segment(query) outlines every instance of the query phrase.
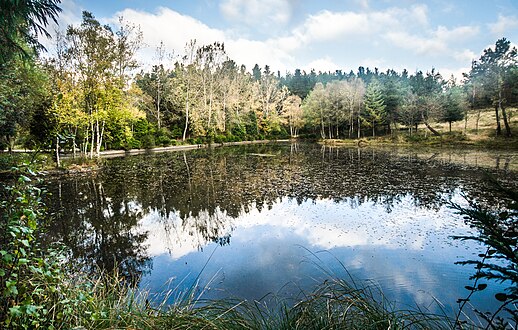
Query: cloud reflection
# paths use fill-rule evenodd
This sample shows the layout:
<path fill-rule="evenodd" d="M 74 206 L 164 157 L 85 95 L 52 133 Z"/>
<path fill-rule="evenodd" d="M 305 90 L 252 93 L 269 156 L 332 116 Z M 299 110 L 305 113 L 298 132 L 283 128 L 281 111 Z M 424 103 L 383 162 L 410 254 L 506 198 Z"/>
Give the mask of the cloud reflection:
<path fill-rule="evenodd" d="M 218 207 L 211 215 L 204 211 L 196 217 L 190 216 L 182 220 L 178 213 L 174 213 L 167 218 L 163 218 L 156 212 L 149 213 L 140 221 L 141 229 L 149 234 L 146 244 L 150 246 L 148 252 L 153 256 L 168 253 L 174 260 L 198 251 L 212 241 L 206 237 L 229 237 L 232 233 L 232 240 L 252 241 L 259 238 L 253 229 L 257 227 L 269 227 L 269 237 L 261 238 L 267 240 L 276 235 L 287 232 L 291 235 L 302 237 L 307 241 L 307 247 L 313 249 L 328 249 L 359 246 L 381 246 L 392 249 L 423 250 L 427 245 L 437 248 L 452 244 L 449 236 L 469 233 L 469 227 L 446 206 L 442 206 L 438 211 L 416 206 L 412 196 L 408 195 L 392 206 L 392 211 L 388 213 L 384 205 L 369 201 L 359 203 L 352 197 L 340 203 L 327 199 L 319 199 L 300 203 L 288 198 L 279 198 L 270 208 L 258 210 L 255 206 L 250 207 L 249 212 L 242 210 L 237 218 L 230 217 Z M 456 193 L 454 199 L 461 201 L 460 193 Z M 204 232 L 200 232 L 200 223 L 204 224 Z M 250 237 L 241 236 L 246 232 Z"/>

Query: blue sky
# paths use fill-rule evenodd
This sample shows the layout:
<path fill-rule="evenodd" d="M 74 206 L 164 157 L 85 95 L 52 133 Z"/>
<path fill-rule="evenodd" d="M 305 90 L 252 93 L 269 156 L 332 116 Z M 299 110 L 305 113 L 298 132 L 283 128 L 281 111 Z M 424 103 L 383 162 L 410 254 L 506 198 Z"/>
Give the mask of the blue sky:
<path fill-rule="evenodd" d="M 116 26 L 118 17 L 122 16 L 128 21 L 140 26 L 143 33 L 145 45 L 139 53 L 139 58 L 144 67 L 152 62 L 155 49 L 162 41 L 170 53 L 180 57 L 183 53 L 185 44 L 193 38 L 200 44 L 207 44 L 216 41 L 224 42 L 228 56 L 239 64 L 245 64 L 249 71 L 256 62 L 261 66 L 269 65 L 273 71 L 292 72 L 296 69 L 323 71 L 340 69 L 344 71 L 356 71 L 359 66 L 377 67 L 383 71 L 390 68 L 400 71 L 405 68 L 411 72 L 436 68 L 446 77 L 453 74 L 460 78 L 460 73 L 468 71 L 472 59 L 478 59 L 483 49 L 493 45 L 498 38 L 505 37 L 518 44 L 518 0 L 439 0 L 421 1 L 399 0 L 210 0 L 190 0 L 62 0 L 63 13 L 60 18 L 60 28 L 64 29 L 68 24 L 79 24 L 82 10 L 91 11 L 101 22 Z"/>

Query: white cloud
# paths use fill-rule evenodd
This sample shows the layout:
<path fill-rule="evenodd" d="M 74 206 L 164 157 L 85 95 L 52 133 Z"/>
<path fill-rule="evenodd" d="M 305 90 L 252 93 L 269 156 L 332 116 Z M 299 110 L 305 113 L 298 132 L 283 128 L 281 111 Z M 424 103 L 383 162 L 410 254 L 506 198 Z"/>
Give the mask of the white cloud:
<path fill-rule="evenodd" d="M 465 41 L 476 37 L 479 33 L 479 26 L 462 26 L 451 29 L 439 25 L 435 31 L 422 35 L 411 34 L 405 31 L 389 32 L 385 34 L 385 38 L 394 45 L 411 51 L 418 55 L 437 56 L 448 56 L 458 61 L 472 60 L 474 56 L 473 52 L 465 51 L 456 51 L 454 50 L 459 41 Z"/>
<path fill-rule="evenodd" d="M 509 16 L 499 15 L 498 18 L 497 22 L 488 25 L 492 34 L 499 36 L 497 37 L 502 37 L 511 30 L 517 29 L 518 27 L 518 19 L 514 16 Z"/>
<path fill-rule="evenodd" d="M 441 239 L 442 233 L 455 234 L 465 233 L 470 228 L 461 221 L 451 224 L 451 210 L 445 207 L 438 210 L 420 210 L 418 215 L 411 197 L 407 196 L 395 205 L 391 213 L 387 213 L 383 205 L 370 202 L 364 203 L 355 207 L 351 206 L 354 201 L 339 203 L 325 199 L 304 202 L 300 205 L 294 201 L 287 200 L 275 202 L 271 208 L 259 211 L 252 205 L 248 214 L 242 210 L 236 219 L 231 218 L 224 212 L 217 208 L 212 215 L 202 211 L 197 218 L 191 217 L 182 220 L 176 212 L 164 220 L 155 212 L 148 215 L 139 222 L 140 230 L 149 233 L 147 243 L 149 255 L 154 256 L 169 252 L 171 258 L 177 259 L 199 249 L 207 244 L 206 238 L 197 230 L 197 224 L 203 223 L 207 224 L 206 232 L 215 236 L 223 236 L 227 234 L 237 234 L 239 240 L 250 241 L 251 237 L 239 237 L 239 234 L 257 234 L 255 230 L 268 226 L 270 232 L 281 233 L 291 232 L 307 240 L 310 249 L 329 249 L 338 247 L 371 246 L 383 246 L 387 248 L 405 248 L 411 250 L 422 250 L 426 244 L 435 245 Z"/>
<path fill-rule="evenodd" d="M 229 57 L 240 64 L 245 64 L 249 72 L 255 64 L 259 64 L 261 66 L 268 64 L 273 71 L 280 70 L 282 74 L 293 63 L 294 59 L 291 55 L 282 49 L 277 47 L 277 41 L 273 40 L 265 41 L 257 41 L 245 39 L 239 39 L 235 40 L 227 40 L 225 44 Z"/>
<path fill-rule="evenodd" d="M 147 44 L 152 47 L 156 47 L 162 40 L 168 49 L 175 50 L 183 50 L 184 46 L 191 40 L 196 39 L 199 44 L 209 44 L 215 41 L 225 41 L 225 35 L 223 31 L 211 28 L 200 21 L 189 16 L 183 15 L 168 8 L 160 7 L 155 14 L 131 9 L 126 9 L 114 15 L 111 22 L 116 23 L 115 18 L 121 16 L 127 20 L 140 26 Z"/>
<path fill-rule="evenodd" d="M 412 26 L 427 24 L 426 6 L 414 6 L 410 9 L 390 8 L 384 11 L 360 12 L 332 12 L 325 9 L 317 14 L 308 16 L 305 22 L 291 33 L 301 43 L 319 42 L 335 40 L 346 38 L 355 38 L 369 36 L 376 37 L 377 34 L 386 31 L 395 31 L 402 30 L 404 25 Z"/>
<path fill-rule="evenodd" d="M 468 49 L 463 49 L 465 50 L 453 52 L 453 55 L 456 60 L 460 62 L 470 62 L 478 58 L 477 54 L 472 51 Z"/>
<path fill-rule="evenodd" d="M 410 50 L 419 55 L 436 55 L 445 53 L 447 51 L 447 47 L 445 43 L 441 40 L 428 38 L 424 37 L 419 37 L 402 31 L 400 32 L 390 32 L 385 35 L 388 41 L 394 45 L 404 49 Z"/>
<path fill-rule="evenodd" d="M 453 69 L 449 68 L 438 68 L 438 72 L 442 75 L 443 79 L 448 80 L 452 76 L 455 78 L 457 83 L 459 83 L 464 79 L 463 74 L 463 73 L 467 73 L 472 69 L 469 67 L 463 67 L 461 68 L 457 68 Z"/>
<path fill-rule="evenodd" d="M 330 71 L 333 72 L 341 66 L 339 65 L 332 60 L 329 56 L 326 56 L 322 58 L 319 58 L 310 62 L 301 68 L 304 70 L 308 73 L 313 69 L 317 72 L 319 71 L 326 72 Z"/>
<path fill-rule="evenodd" d="M 307 42 L 312 41 L 323 41 L 332 40 L 349 35 L 358 35 L 368 33 L 371 28 L 367 15 L 352 12 L 334 13 L 326 10 L 321 12 L 317 15 L 312 15 L 307 19 L 302 28 L 295 31 L 296 35 L 300 36 L 300 39 Z"/>
<path fill-rule="evenodd" d="M 253 26 L 258 24 L 262 25 L 275 24 L 287 24 L 291 18 L 293 9 L 293 1 L 287 0 L 225 0 L 221 2 L 219 7 L 221 12 L 224 16 L 228 20 L 247 24 Z"/>
<path fill-rule="evenodd" d="M 412 8 L 412 14 L 417 21 L 424 26 L 428 24 L 429 23 L 428 18 L 428 9 L 426 5 L 421 4 L 419 5 L 414 5 Z"/>
<path fill-rule="evenodd" d="M 462 26 L 451 29 L 449 29 L 443 26 L 439 26 L 434 33 L 434 37 L 445 42 L 458 42 L 459 40 L 472 38 L 479 34 L 479 30 L 480 30 L 478 26 Z"/>
<path fill-rule="evenodd" d="M 362 9 L 367 10 L 369 7 L 369 0 L 355 0 L 355 1 L 359 6 Z"/>

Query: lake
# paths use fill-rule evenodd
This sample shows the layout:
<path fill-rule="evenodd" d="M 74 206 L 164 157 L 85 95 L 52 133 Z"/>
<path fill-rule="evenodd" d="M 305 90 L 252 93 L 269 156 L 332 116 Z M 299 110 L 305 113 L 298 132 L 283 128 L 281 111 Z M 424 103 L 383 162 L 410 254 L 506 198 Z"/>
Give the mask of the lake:
<path fill-rule="evenodd" d="M 458 298 L 465 298 L 473 268 L 454 264 L 476 256 L 484 250 L 475 243 L 453 240 L 450 236 L 473 234 L 473 230 L 450 208 L 451 202 L 467 206 L 466 198 L 494 207 L 502 203 L 493 185 L 487 179 L 488 174 L 498 177 L 504 186 L 517 188 L 517 158 L 514 152 L 449 151 L 372 148 L 330 147 L 307 143 L 268 143 L 159 153 L 108 159 L 98 173 L 48 178 L 47 185 L 51 195 L 48 210 L 54 215 L 48 240 L 63 242 L 71 248 L 74 261 L 90 272 L 118 267 L 123 275 L 158 296 L 169 289 L 184 292 L 195 285 L 204 298 L 283 299 L 290 304 L 331 275 L 379 286 L 386 297 L 403 308 L 417 305 L 438 312 L 437 300 L 444 304 L 447 311 L 454 309 Z M 492 283 L 484 292 L 475 295 L 471 303 L 483 310 L 493 310 L 497 305 L 493 295 L 503 287 Z"/>

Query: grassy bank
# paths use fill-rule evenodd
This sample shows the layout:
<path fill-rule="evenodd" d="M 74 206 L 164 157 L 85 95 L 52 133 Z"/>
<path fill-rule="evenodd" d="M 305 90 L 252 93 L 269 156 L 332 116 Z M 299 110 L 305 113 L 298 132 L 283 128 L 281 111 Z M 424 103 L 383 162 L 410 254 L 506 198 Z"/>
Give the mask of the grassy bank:
<path fill-rule="evenodd" d="M 511 117 L 510 126 L 515 135 L 511 137 L 499 136 L 496 135 L 496 121 L 493 109 L 486 109 L 480 112 L 480 117 L 476 114 L 469 115 L 467 121 L 452 122 L 451 131 L 448 123 L 437 123 L 431 126 L 437 131 L 440 132 L 441 136 L 435 136 L 426 128 L 424 124 L 418 125 L 418 129 L 411 132 L 406 128 L 401 128 L 396 131 L 392 130 L 391 134 L 374 137 L 369 136 L 358 139 L 333 139 L 323 140 L 322 143 L 330 145 L 365 146 L 389 145 L 418 147 L 471 148 L 509 150 L 518 150 L 518 116 Z M 511 112 L 517 110 L 512 108 Z"/>
<path fill-rule="evenodd" d="M 193 294 L 196 289 L 183 294 L 181 299 L 169 306 L 162 303 L 151 303 L 154 298 L 144 291 L 133 290 L 116 274 L 103 274 L 94 279 L 78 272 L 72 274 L 64 273 L 57 274 L 59 279 L 49 283 L 48 279 L 35 277 L 34 281 L 46 286 L 39 286 L 41 298 L 40 304 L 21 309 L 14 315 L 9 315 L 6 327 L 16 329 L 31 328 L 54 329 L 257 329 L 414 329 L 453 329 L 455 323 L 453 319 L 443 315 L 437 315 L 421 310 L 397 310 L 391 302 L 387 301 L 376 287 L 352 285 L 345 280 L 332 278 L 318 286 L 313 292 L 304 294 L 305 298 L 290 308 L 281 304 L 273 308 L 264 303 L 256 301 L 227 300 L 209 301 Z"/>

